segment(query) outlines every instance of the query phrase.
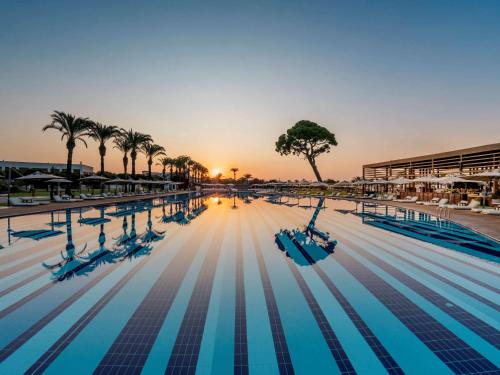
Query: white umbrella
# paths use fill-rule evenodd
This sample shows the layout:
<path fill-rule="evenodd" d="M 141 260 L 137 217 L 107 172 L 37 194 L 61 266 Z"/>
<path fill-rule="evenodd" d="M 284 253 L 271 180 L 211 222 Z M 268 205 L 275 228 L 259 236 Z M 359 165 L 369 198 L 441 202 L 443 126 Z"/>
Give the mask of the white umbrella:
<path fill-rule="evenodd" d="M 414 182 L 413 180 L 404 178 L 402 177 L 400 177 L 393 180 L 388 181 L 388 183 L 397 185 L 401 185 L 410 183 Z"/>
<path fill-rule="evenodd" d="M 81 178 L 80 181 L 96 181 L 94 182 L 106 181 L 110 179 L 103 176 L 95 175 L 91 175 L 93 176 L 89 176 Z"/>
<path fill-rule="evenodd" d="M 468 176 L 464 176 L 465 179 L 469 180 L 476 180 L 489 181 L 493 179 L 500 179 L 500 169 L 496 169 L 494 170 L 486 171 Z"/>
<path fill-rule="evenodd" d="M 55 175 L 50 174 L 46 174 L 38 171 L 31 174 L 14 179 L 17 181 L 42 180 L 57 179 L 61 178 Z"/>
<path fill-rule="evenodd" d="M 479 180 L 487 182 L 489 182 L 492 180 L 500 179 L 500 169 L 494 169 L 496 170 L 491 170 L 482 172 L 468 176 L 463 177 L 468 180 L 471 179 L 475 180 Z M 485 195 L 483 195 L 483 207 L 485 203 Z"/>
<path fill-rule="evenodd" d="M 124 179 L 116 178 L 114 179 L 112 179 L 105 182 L 107 184 L 120 184 L 127 183 L 128 181 Z"/>
<path fill-rule="evenodd" d="M 414 183 L 438 183 L 440 182 L 439 178 L 435 176 L 429 175 L 430 176 L 425 176 L 421 177 L 411 180 L 413 184 Z"/>

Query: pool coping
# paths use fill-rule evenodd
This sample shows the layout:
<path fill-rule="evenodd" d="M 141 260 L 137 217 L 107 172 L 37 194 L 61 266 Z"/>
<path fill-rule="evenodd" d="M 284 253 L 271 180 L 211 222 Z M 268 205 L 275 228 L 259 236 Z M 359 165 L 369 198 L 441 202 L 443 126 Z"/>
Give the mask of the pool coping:
<path fill-rule="evenodd" d="M 118 203 L 141 201 L 176 195 L 195 193 L 197 192 L 193 190 L 181 190 L 174 192 L 168 192 L 164 193 L 139 196 L 105 198 L 97 200 L 87 200 L 75 202 L 61 203 L 51 203 L 44 205 L 21 207 L 23 206 L 15 207 L 11 207 L 0 210 L 0 219 L 30 215 L 63 210 L 69 208 L 98 207 L 105 205 L 110 205 Z"/>
<path fill-rule="evenodd" d="M 449 217 L 441 216 L 442 219 L 447 220 L 493 240 L 499 242 L 500 242 L 500 217 L 489 216 L 488 220 L 495 220 L 499 222 L 497 233 L 493 234 L 478 229 L 469 223 L 467 221 L 467 215 L 474 215 L 473 218 L 481 218 L 475 215 L 481 215 L 466 211 L 452 211 L 454 214 L 459 213 L 459 215 L 464 215 L 457 218 L 460 220 L 456 220 L 456 217 Z M 421 205 L 417 205 L 410 203 L 407 204 L 398 202 L 388 201 L 380 201 L 368 199 L 350 198 L 352 199 L 338 198 L 333 198 L 333 199 L 354 201 L 361 203 L 375 203 L 392 207 L 409 209 L 417 212 L 429 214 L 438 217 L 437 212 L 433 210 L 434 206 L 426 210 Z"/>

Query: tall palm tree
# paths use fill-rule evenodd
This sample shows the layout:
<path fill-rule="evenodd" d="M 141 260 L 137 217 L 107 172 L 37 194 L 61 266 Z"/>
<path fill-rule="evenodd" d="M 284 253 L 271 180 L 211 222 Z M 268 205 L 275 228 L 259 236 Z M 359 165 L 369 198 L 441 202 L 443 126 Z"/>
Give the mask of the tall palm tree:
<path fill-rule="evenodd" d="M 189 159 L 186 164 L 187 166 L 187 176 L 188 184 L 190 184 L 191 180 L 191 176 L 192 174 L 194 179 L 194 176 L 196 163 L 194 160 L 190 159 Z"/>
<path fill-rule="evenodd" d="M 236 174 L 239 170 L 238 168 L 234 167 L 229 170 L 233 172 L 233 178 L 235 184 L 236 182 Z"/>
<path fill-rule="evenodd" d="M 192 168 L 193 172 L 193 178 L 195 183 L 198 182 L 198 183 L 201 182 L 201 174 L 203 166 L 198 162 L 194 162 L 194 164 Z"/>
<path fill-rule="evenodd" d="M 71 180 L 72 178 L 72 166 L 73 152 L 76 146 L 76 142 L 81 141 L 87 148 L 87 144 L 84 137 L 89 136 L 89 128 L 91 123 L 88 118 L 77 117 L 71 114 L 60 111 L 55 111 L 51 116 L 52 120 L 50 124 L 44 126 L 42 131 L 45 131 L 49 129 L 53 129 L 62 133 L 61 140 L 66 140 L 67 158 L 66 179 Z M 69 185 L 66 189 L 66 193 L 69 194 L 71 188 Z"/>
<path fill-rule="evenodd" d="M 122 152 L 123 154 L 122 163 L 123 161 L 124 174 L 125 178 L 127 178 L 128 156 L 128 152 L 129 154 L 131 148 L 130 144 L 126 138 L 122 136 L 122 133 L 121 133 L 116 137 L 114 141 L 115 146 L 113 147 L 115 148 Z"/>
<path fill-rule="evenodd" d="M 158 161 L 157 165 L 163 166 L 162 167 L 162 175 L 164 180 L 166 177 L 166 173 L 167 167 L 170 167 L 170 179 L 172 175 L 173 161 L 173 159 L 169 157 L 163 157 Z"/>
<path fill-rule="evenodd" d="M 186 177 L 186 173 L 188 166 L 188 162 L 191 160 L 189 156 L 183 155 L 182 155 L 176 158 L 176 168 L 178 171 L 178 173 L 182 175 L 182 180 L 185 181 Z"/>
<path fill-rule="evenodd" d="M 104 125 L 98 122 L 92 122 L 89 132 L 89 136 L 96 141 L 99 142 L 100 166 L 100 172 L 102 176 L 105 171 L 104 164 L 104 160 L 106 153 L 106 147 L 105 143 L 109 140 L 115 137 L 119 134 L 119 130 L 116 126 L 108 125 Z"/>
<path fill-rule="evenodd" d="M 209 173 L 209 169 L 207 168 L 208 167 L 202 166 L 201 175 L 201 181 L 206 180 L 208 173 Z"/>
<path fill-rule="evenodd" d="M 150 135 L 144 134 L 131 129 L 127 131 L 122 129 L 122 137 L 126 139 L 130 146 L 131 170 L 132 177 L 135 177 L 136 173 L 136 161 L 138 153 L 142 147 L 146 143 L 153 142 L 153 141 Z"/>
<path fill-rule="evenodd" d="M 141 149 L 142 153 L 143 152 L 147 159 L 148 169 L 148 174 L 150 180 L 152 177 L 152 170 L 151 170 L 154 158 L 161 155 L 166 155 L 165 152 L 165 148 L 162 146 L 152 143 L 149 142 L 142 144 Z"/>

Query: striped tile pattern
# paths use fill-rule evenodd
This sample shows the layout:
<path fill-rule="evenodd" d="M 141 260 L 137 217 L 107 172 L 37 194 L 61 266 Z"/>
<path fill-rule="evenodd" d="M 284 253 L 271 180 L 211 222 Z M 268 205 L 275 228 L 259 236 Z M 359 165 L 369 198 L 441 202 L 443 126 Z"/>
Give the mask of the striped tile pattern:
<path fill-rule="evenodd" d="M 315 210 L 254 199 L 239 199 L 223 198 L 221 204 L 209 197 L 178 196 L 175 202 L 151 201 L 119 207 L 43 214 L 0 220 L 0 353 L 0 374 L 72 372 L 140 374 L 145 367 L 159 369 L 167 374 L 206 373 L 221 366 L 207 366 L 207 360 L 222 361 L 237 374 L 279 373 L 292 375 L 308 361 L 313 372 L 322 373 L 313 363 L 325 363 L 341 374 L 367 373 L 364 361 L 372 361 L 373 371 L 399 374 L 414 372 L 470 374 L 499 374 L 500 318 L 500 266 L 491 256 L 495 245 L 490 241 L 488 259 L 442 247 L 434 241 L 427 242 L 363 223 L 363 217 L 342 213 L 355 209 L 353 202 L 329 201 L 317 218 L 316 227 L 338 241 L 334 254 L 318 256 L 322 248 L 290 238 L 287 249 L 279 249 L 273 236 L 281 230 L 304 229 Z M 259 335 L 247 332 L 250 311 L 263 311 L 262 337 L 269 337 L 270 355 L 261 356 Z M 434 218 L 405 213 L 396 223 L 407 230 L 413 224 L 425 229 Z M 444 222 L 436 231 L 466 239 L 468 248 L 474 248 L 473 235 Z M 317 358 L 303 358 L 296 350 L 298 342 L 315 347 L 320 339 L 326 350 L 316 352 Z M 255 293 L 256 285 L 262 294 L 258 309 L 250 309 L 247 293 Z M 148 229 L 166 233 L 155 242 L 141 243 Z M 223 309 L 221 294 L 230 289 L 234 307 Z M 234 276 L 226 289 L 220 286 L 225 272 Z M 249 286 L 248 274 L 253 269 L 259 282 Z M 97 340 L 95 345 L 80 346 L 88 337 Z M 230 235 L 235 241 L 223 247 L 224 238 Z M 51 230 L 62 232 L 57 235 L 43 236 Z M 340 312 L 349 325 L 341 325 Z M 172 332 L 168 342 L 162 332 Z M 229 338 L 211 336 L 232 333 Z M 198 362 L 202 352 L 203 366 Z"/>

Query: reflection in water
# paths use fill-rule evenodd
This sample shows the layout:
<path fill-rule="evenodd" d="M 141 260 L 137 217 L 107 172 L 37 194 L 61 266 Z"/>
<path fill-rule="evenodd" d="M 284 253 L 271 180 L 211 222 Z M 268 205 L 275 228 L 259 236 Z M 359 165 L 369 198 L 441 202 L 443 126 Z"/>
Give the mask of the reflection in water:
<path fill-rule="evenodd" d="M 114 263 L 150 254 L 153 249 L 152 244 L 164 239 L 166 231 L 154 228 L 152 217 L 154 208 L 161 206 L 162 212 L 159 223 L 175 222 L 181 224 L 187 224 L 203 213 L 207 208 L 202 198 L 186 199 L 172 202 L 164 201 L 159 205 L 155 205 L 153 201 L 135 202 L 117 206 L 113 212 L 105 213 L 106 207 L 97 208 L 99 215 L 95 217 L 83 217 L 80 211 L 78 223 L 82 225 L 99 226 L 98 247 L 85 253 L 87 245 L 81 250 L 77 251 L 73 242 L 72 227 L 72 210 L 66 209 L 66 227 L 67 242 L 65 250 L 61 252 L 61 260 L 54 264 L 43 263 L 43 266 L 51 271 L 53 279 L 60 281 L 82 275 L 86 275 L 101 266 L 108 263 Z M 122 233 L 113 240 L 113 244 L 106 246 L 105 224 L 112 221 L 104 215 L 122 219 Z M 145 231 L 138 235 L 136 225 L 136 213 L 147 210 L 147 219 Z M 166 205 L 170 205 L 168 216 Z"/>
<path fill-rule="evenodd" d="M 361 217 L 362 223 L 399 234 L 439 245 L 445 247 L 479 256 L 497 261 L 500 256 L 500 243 L 460 225 L 450 221 L 428 214 L 409 209 L 379 204 L 369 203 L 360 203 L 356 209 L 355 215 Z"/>
<path fill-rule="evenodd" d="M 160 231 L 153 229 L 152 216 L 152 205 L 149 205 L 147 209 L 148 213 L 147 230 L 140 236 L 140 240 L 145 243 L 149 243 L 154 242 L 161 240 L 165 237 L 165 231 Z"/>
<path fill-rule="evenodd" d="M 79 258 L 79 255 L 85 251 L 86 245 L 78 252 L 76 251 L 75 246 L 73 242 L 72 230 L 72 226 L 71 209 L 66 209 L 66 238 L 67 238 L 65 251 L 61 251 L 61 256 L 62 260 L 55 264 L 41 263 L 45 268 L 50 269 L 54 278 L 61 280 L 68 277 L 67 275 L 72 274 L 81 266 L 82 262 Z"/>
<path fill-rule="evenodd" d="M 104 214 L 105 208 L 106 207 L 101 206 L 98 208 L 100 212 L 100 215 L 96 217 L 83 217 L 82 214 L 82 210 L 80 207 L 79 211 L 80 215 L 79 216 L 78 222 L 79 224 L 88 225 L 94 226 L 103 224 L 112 221 L 108 218 L 105 218 Z"/>
<path fill-rule="evenodd" d="M 316 228 L 315 224 L 320 211 L 323 207 L 324 203 L 324 198 L 320 198 L 312 217 L 306 228 L 302 231 L 298 229 L 288 230 L 289 229 L 280 230 L 275 236 L 275 241 L 280 249 L 285 252 L 287 256 L 294 260 L 298 264 L 302 266 L 313 264 L 333 253 L 336 245 L 338 241 L 330 239 L 329 233 L 323 232 Z"/>

